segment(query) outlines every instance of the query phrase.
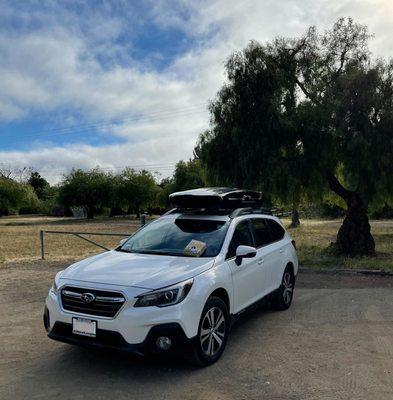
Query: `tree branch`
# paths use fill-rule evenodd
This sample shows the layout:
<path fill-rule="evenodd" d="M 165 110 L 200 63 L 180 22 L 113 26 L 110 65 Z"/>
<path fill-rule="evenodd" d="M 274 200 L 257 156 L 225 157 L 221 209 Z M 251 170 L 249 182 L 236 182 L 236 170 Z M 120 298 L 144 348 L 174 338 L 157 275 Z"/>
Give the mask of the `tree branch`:
<path fill-rule="evenodd" d="M 326 175 L 330 189 L 347 202 L 348 202 L 353 194 L 354 193 L 349 190 L 345 189 L 339 181 L 335 176 L 334 174 L 329 171 Z"/>
<path fill-rule="evenodd" d="M 289 49 L 291 59 L 292 58 L 294 58 L 305 46 L 307 42 L 307 38 L 305 36 L 295 48 Z"/>
<path fill-rule="evenodd" d="M 320 102 L 312 95 L 311 94 L 306 88 L 304 84 L 296 77 L 295 78 L 295 83 L 299 86 L 302 91 L 306 96 L 309 99 L 316 104 L 320 104 Z"/>

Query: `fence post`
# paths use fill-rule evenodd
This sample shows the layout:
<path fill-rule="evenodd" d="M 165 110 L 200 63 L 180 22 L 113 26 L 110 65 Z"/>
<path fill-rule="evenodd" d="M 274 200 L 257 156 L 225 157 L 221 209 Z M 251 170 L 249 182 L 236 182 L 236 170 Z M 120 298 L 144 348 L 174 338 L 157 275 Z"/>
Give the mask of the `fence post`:
<path fill-rule="evenodd" d="M 41 251 L 41 259 L 44 260 L 45 258 L 45 242 L 44 235 L 45 231 L 44 230 L 40 230 L 40 235 Z"/>

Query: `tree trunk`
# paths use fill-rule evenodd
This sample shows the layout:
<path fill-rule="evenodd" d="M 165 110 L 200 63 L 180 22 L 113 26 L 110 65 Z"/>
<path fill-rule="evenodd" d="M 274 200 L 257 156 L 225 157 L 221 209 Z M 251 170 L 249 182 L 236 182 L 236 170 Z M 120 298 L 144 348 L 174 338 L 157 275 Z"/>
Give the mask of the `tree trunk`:
<path fill-rule="evenodd" d="M 121 207 L 117 206 L 112 206 L 114 207 L 111 207 L 109 216 L 111 217 L 118 216 L 126 214 L 125 213 Z"/>
<path fill-rule="evenodd" d="M 291 213 L 291 221 L 290 228 L 295 228 L 299 226 L 300 225 L 299 214 L 298 210 L 296 208 L 292 208 Z"/>
<path fill-rule="evenodd" d="M 347 213 L 337 235 L 337 240 L 335 244 L 336 251 L 340 254 L 351 256 L 364 255 L 375 255 L 375 243 L 371 234 L 371 230 L 367 213 L 367 206 L 356 192 L 350 191 L 344 188 L 334 175 L 329 174 L 328 179 L 330 188 L 337 194 L 345 200 L 347 205 Z"/>
<path fill-rule="evenodd" d="M 94 217 L 94 207 L 92 206 L 88 206 L 87 209 L 87 219 L 93 219 Z"/>

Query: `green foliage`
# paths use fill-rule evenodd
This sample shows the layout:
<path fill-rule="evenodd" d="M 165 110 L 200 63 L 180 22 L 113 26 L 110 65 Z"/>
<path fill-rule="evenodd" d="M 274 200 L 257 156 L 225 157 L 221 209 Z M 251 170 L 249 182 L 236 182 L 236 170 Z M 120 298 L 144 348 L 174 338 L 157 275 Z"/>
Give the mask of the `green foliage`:
<path fill-rule="evenodd" d="M 38 205 L 38 199 L 33 189 L 30 185 L 20 183 L 8 178 L 0 176 L 0 215 L 6 215 L 14 213 L 18 213 L 22 207 L 31 208 L 36 208 Z"/>
<path fill-rule="evenodd" d="M 129 209 L 134 211 L 139 215 L 140 210 L 154 205 L 157 194 L 159 190 L 153 176 L 150 172 L 143 170 L 138 172 L 131 168 L 127 168 L 119 175 L 119 184 L 117 193 L 120 204 L 124 207 L 128 207 Z"/>
<path fill-rule="evenodd" d="M 39 199 L 44 199 L 45 197 L 45 191 L 48 187 L 49 189 L 49 184 L 39 173 L 35 171 L 36 172 L 31 172 L 31 174 L 27 182 L 30 186 L 32 186 L 36 194 Z"/>
<path fill-rule="evenodd" d="M 199 159 L 191 159 L 187 161 L 179 161 L 176 165 L 173 177 L 166 179 L 161 182 L 161 191 L 158 193 L 157 200 L 160 205 L 166 209 L 169 205 L 169 195 L 174 192 L 198 188 L 206 186 L 206 183 L 203 170 Z"/>
<path fill-rule="evenodd" d="M 187 162 L 180 161 L 177 165 L 173 177 L 165 179 L 159 187 L 151 173 L 145 170 L 137 171 L 131 168 L 126 168 L 119 174 L 106 173 L 97 168 L 90 171 L 74 170 L 66 176 L 58 189 L 58 199 L 60 203 L 67 207 L 79 206 L 87 208 L 89 218 L 93 217 L 95 210 L 107 207 L 111 209 L 111 215 L 124 212 L 135 213 L 139 216 L 140 211 L 159 206 L 166 208 L 169 194 L 174 191 L 204 186 L 199 160 L 191 160 Z M 48 191 L 57 189 L 48 187 L 44 191 L 52 200 L 55 194 L 49 195 Z"/>
<path fill-rule="evenodd" d="M 159 185 L 159 189 L 156 196 L 156 204 L 160 207 L 164 209 L 168 208 L 169 206 L 169 196 L 171 192 L 172 194 L 172 178 L 166 178 L 161 181 Z"/>
<path fill-rule="evenodd" d="M 172 181 L 172 188 L 173 192 L 180 191 L 202 187 L 206 184 L 203 175 L 203 171 L 200 164 L 200 160 L 196 159 L 191 159 L 186 162 L 184 161 L 179 161 L 176 165 Z"/>
<path fill-rule="evenodd" d="M 329 186 L 347 202 L 349 193 L 357 193 L 366 206 L 376 197 L 391 198 L 393 190 L 393 63 L 372 59 L 367 47 L 370 36 L 366 27 L 355 23 L 350 19 L 339 19 L 330 30 L 320 35 L 313 26 L 304 36 L 294 39 L 279 38 L 264 45 L 252 41 L 243 51 L 232 54 L 226 65 L 228 80 L 210 106 L 211 118 L 211 129 L 202 134 L 195 150 L 212 179 L 217 183 L 257 188 L 290 204 L 299 203 L 304 197 L 316 200 L 323 200 Z M 338 183 L 334 188 L 329 177 L 339 177 L 346 190 Z"/>
<path fill-rule="evenodd" d="M 97 168 L 90 171 L 74 170 L 64 178 L 64 181 L 59 190 L 59 199 L 62 204 L 67 207 L 78 206 L 82 206 L 86 207 L 89 218 L 93 218 L 95 208 L 104 207 L 109 206 L 113 187 L 111 184 L 111 177 Z"/>

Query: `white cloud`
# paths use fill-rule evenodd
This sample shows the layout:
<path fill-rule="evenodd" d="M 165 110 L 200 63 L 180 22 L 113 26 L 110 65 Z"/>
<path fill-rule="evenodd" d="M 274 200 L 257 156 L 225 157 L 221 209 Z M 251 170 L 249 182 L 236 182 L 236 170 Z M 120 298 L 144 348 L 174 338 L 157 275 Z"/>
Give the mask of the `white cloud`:
<path fill-rule="evenodd" d="M 137 11 L 124 2 L 117 8 L 106 3 L 103 7 L 79 14 L 52 1 L 40 9 L 16 9 L 11 2 L 0 11 L 2 18 L 18 18 L 24 29 L 4 28 L 0 37 L 0 121 L 10 123 L 42 112 L 49 113 L 65 109 L 71 111 L 61 123 L 67 125 L 66 119 L 74 120 L 74 114 L 82 115 L 83 119 L 67 128 L 53 127 L 53 140 L 59 135 L 83 139 L 83 133 L 93 125 L 100 128 L 101 135 L 118 136 L 126 140 L 125 144 L 96 147 L 79 144 L 59 148 L 47 141 L 49 137 L 33 136 L 31 131 L 26 134 L 26 140 L 32 140 L 33 151 L 0 151 L 0 161 L 19 167 L 28 165 L 38 168 L 54 182 L 61 171 L 75 167 L 89 168 L 98 165 L 108 168 L 124 165 L 166 164 L 162 171 L 165 176 L 177 160 L 190 157 L 198 134 L 207 127 L 208 117 L 205 104 L 212 99 L 224 80 L 224 61 L 232 51 L 242 48 L 252 39 L 267 41 L 277 35 L 294 36 L 303 33 L 310 24 L 326 29 L 340 16 L 353 16 L 357 21 L 367 24 L 377 37 L 370 45 L 376 56 L 391 56 L 393 49 L 393 39 L 390 34 L 393 17 L 393 3 L 389 0 L 346 0 L 281 0 L 249 1 L 227 0 L 180 0 L 175 1 L 151 1 L 151 10 L 141 18 Z M 148 60 L 132 59 L 133 40 L 141 29 L 148 29 L 147 23 L 154 23 L 162 28 L 176 28 L 192 41 L 194 47 L 177 57 L 164 69 L 154 69 Z M 118 41 L 119 35 L 127 35 L 128 41 Z M 110 123 L 115 118 L 119 123 Z M 29 25 L 40 26 L 33 29 Z"/>

